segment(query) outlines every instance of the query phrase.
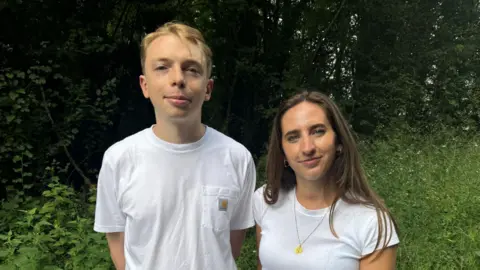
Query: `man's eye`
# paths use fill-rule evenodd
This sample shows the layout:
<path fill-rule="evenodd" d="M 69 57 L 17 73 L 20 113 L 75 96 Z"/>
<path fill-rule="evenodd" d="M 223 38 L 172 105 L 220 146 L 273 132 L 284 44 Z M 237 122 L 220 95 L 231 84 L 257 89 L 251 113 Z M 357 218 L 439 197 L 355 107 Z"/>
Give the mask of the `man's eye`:
<path fill-rule="evenodd" d="M 195 73 L 199 73 L 199 71 L 195 68 L 188 68 L 187 71 L 190 72 Z"/>
<path fill-rule="evenodd" d="M 168 68 L 165 66 L 159 66 L 155 69 L 158 70 L 164 70 Z"/>

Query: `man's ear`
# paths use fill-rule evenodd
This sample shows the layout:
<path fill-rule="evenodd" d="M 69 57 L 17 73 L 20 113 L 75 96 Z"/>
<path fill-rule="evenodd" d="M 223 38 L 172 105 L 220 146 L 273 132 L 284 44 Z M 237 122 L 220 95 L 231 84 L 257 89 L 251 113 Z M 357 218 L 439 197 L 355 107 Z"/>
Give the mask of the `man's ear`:
<path fill-rule="evenodd" d="M 142 90 L 142 92 L 145 98 L 149 98 L 148 88 L 147 83 L 147 81 L 144 75 L 140 75 L 139 78 L 139 83 Z"/>
<path fill-rule="evenodd" d="M 209 79 L 206 86 L 205 101 L 209 101 L 211 97 L 213 91 L 214 81 L 213 79 Z"/>

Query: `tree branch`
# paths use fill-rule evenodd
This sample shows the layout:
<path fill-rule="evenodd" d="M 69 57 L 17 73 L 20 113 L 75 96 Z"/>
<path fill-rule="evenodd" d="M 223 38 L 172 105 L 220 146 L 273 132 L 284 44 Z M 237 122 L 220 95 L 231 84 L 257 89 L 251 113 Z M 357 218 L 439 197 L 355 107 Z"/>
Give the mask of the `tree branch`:
<path fill-rule="evenodd" d="M 238 64 L 235 64 L 235 71 L 233 77 L 232 83 L 231 83 L 229 88 L 228 89 L 228 102 L 226 112 L 226 116 L 224 122 L 224 124 L 222 128 L 222 132 L 227 135 L 228 135 L 228 128 L 230 121 L 231 106 L 233 98 L 234 92 L 235 87 L 238 76 Z"/>
<path fill-rule="evenodd" d="M 116 35 L 117 31 L 119 27 L 123 21 L 123 19 L 129 6 L 129 4 L 130 3 L 126 2 L 121 14 L 121 15 L 116 25 L 112 35 L 113 39 Z"/>
<path fill-rule="evenodd" d="M 319 53 L 321 49 L 322 41 L 326 36 L 328 34 L 334 23 L 337 19 L 340 13 L 343 8 L 346 1 L 347 0 L 343 0 L 341 3 L 341 4 L 333 18 L 325 29 L 322 36 L 321 37 L 318 42 L 315 51 L 311 60 L 306 66 L 310 66 L 314 64 L 314 63 L 317 59 Z M 302 81 L 304 81 L 307 73 L 305 72 L 304 72 L 302 77 L 303 77 Z M 307 69 L 308 70 L 311 68 Z"/>
<path fill-rule="evenodd" d="M 69 160 L 76 170 L 84 180 L 84 184 L 89 186 L 91 185 L 91 181 L 90 180 L 81 169 L 77 164 L 69 152 L 65 144 L 65 143 L 62 142 L 61 137 L 59 133 L 56 128 L 55 123 L 48 108 L 48 107 L 45 95 L 43 88 L 40 88 L 42 96 L 43 104 L 43 106 L 52 126 L 52 127 L 58 138 L 61 143 L 65 153 Z"/>

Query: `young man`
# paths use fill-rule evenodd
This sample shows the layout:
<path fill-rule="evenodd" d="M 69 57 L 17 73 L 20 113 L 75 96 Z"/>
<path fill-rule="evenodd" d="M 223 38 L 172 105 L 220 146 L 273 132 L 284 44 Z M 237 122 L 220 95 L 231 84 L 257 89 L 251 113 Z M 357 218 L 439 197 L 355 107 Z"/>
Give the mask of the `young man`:
<path fill-rule="evenodd" d="M 98 180 L 98 190 L 94 231 L 106 233 L 112 259 L 117 269 L 156 269 L 223 270 L 236 269 L 235 258 L 239 255 L 245 234 L 245 229 L 253 226 L 252 196 L 256 182 L 255 166 L 250 152 L 242 145 L 201 122 L 202 103 L 210 99 L 214 83 L 210 78 L 212 65 L 211 52 L 199 31 L 186 25 L 177 23 L 167 23 L 145 37 L 142 43 L 141 60 L 143 73 L 140 77 L 140 85 L 144 96 L 150 99 L 155 109 L 156 124 L 114 144 L 105 152 Z"/>

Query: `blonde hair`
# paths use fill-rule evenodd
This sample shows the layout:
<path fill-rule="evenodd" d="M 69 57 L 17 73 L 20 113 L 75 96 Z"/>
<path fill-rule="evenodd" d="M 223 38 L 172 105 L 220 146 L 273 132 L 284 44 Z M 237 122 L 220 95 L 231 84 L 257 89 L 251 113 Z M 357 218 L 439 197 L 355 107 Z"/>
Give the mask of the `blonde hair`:
<path fill-rule="evenodd" d="M 164 35 L 172 34 L 197 46 L 200 46 L 205 58 L 207 70 L 207 78 L 209 78 L 211 74 L 212 66 L 212 52 L 208 45 L 207 45 L 203 36 L 199 30 L 180 22 L 168 22 L 160 26 L 155 31 L 148 34 L 144 37 L 141 43 L 140 53 L 141 55 L 141 62 L 142 72 L 145 72 L 145 67 L 146 51 L 149 45 L 157 38 Z"/>

